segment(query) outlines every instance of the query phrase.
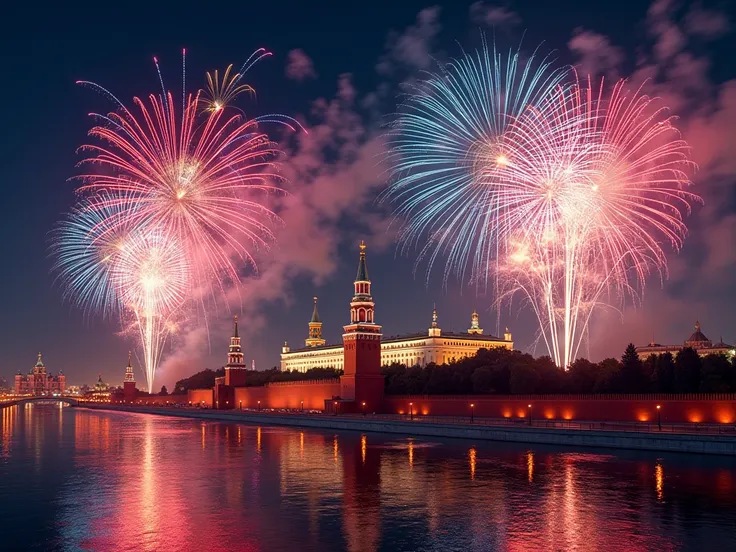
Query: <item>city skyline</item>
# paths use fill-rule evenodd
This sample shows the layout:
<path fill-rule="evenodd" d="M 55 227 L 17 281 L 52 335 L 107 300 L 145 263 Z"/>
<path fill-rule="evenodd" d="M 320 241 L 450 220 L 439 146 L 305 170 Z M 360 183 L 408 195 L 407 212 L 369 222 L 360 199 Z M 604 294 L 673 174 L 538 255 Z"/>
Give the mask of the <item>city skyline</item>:
<path fill-rule="evenodd" d="M 575 20 L 548 13 L 555 23 L 551 32 L 531 7 L 522 3 L 506 8 L 481 3 L 438 9 L 419 2 L 392 8 L 392 19 L 376 22 L 363 48 L 349 46 L 346 55 L 338 56 L 323 44 L 340 40 L 353 13 L 329 12 L 321 39 L 287 32 L 288 40 L 255 31 L 244 41 L 217 35 L 202 36 L 193 18 L 123 49 L 111 38 L 99 40 L 95 52 L 66 41 L 58 52 L 43 48 L 44 41 L 5 62 L 11 72 L 27 70 L 43 56 L 49 56 L 45 86 L 3 99 L 17 108 L 8 117 L 15 140 L 6 139 L 7 177 L 18 184 L 11 189 L 3 219 L 6 236 L 23 226 L 23 239 L 5 239 L 2 256 L 18 266 L 3 271 L 4 307 L 0 331 L 9 338 L 0 363 L 0 375 L 10 382 L 18 369 L 25 374 L 39 350 L 54 372 L 62 369 L 72 383 L 94 382 L 99 372 L 111 384 L 122 380 L 131 343 L 118 335 L 118 325 L 97 317 L 85 322 L 83 314 L 64 301 L 49 272 L 51 261 L 46 258 L 48 231 L 73 201 L 72 184 L 65 184 L 81 157 L 74 152 L 88 128 L 87 111 L 108 109 L 107 100 L 72 84 L 79 78 L 107 83 L 125 100 L 155 91 L 154 54 L 174 80 L 180 45 L 188 49 L 188 83 L 203 87 L 205 71 L 240 63 L 252 49 L 265 45 L 275 53 L 254 76 L 260 114 L 278 110 L 301 119 L 312 133 L 300 144 L 285 143 L 284 169 L 292 195 L 281 204 L 286 225 L 278 237 L 279 246 L 261 258 L 261 279 L 246 281 L 240 300 L 211 313 L 209 337 L 196 325 L 166 346 L 157 388 L 202 369 L 223 366 L 231 315 L 241 314 L 245 357 L 260 369 L 277 365 L 282 342 L 300 343 L 306 336 L 314 295 L 319 296 L 327 343 L 340 343 L 354 268 L 354 247 L 363 238 L 370 246 L 377 320 L 386 336 L 426 330 L 436 303 L 442 327 L 454 331 L 466 329 L 473 308 L 477 308 L 487 334 L 509 326 L 520 349 L 546 355 L 544 346 L 534 348 L 536 320 L 517 306 L 503 311 L 497 324 L 491 294 L 477 295 L 474 286 L 451 280 L 443 290 L 441 274 L 433 274 L 425 287 L 424 265 L 413 276 L 414 258 L 395 255 L 393 227 L 387 207 L 374 201 L 386 183 L 376 165 L 381 116 L 392 111 L 391 103 L 400 83 L 428 66 L 430 53 L 442 59 L 459 54 L 455 38 L 468 50 L 478 45 L 479 29 L 494 33 L 506 48 L 516 47 L 524 30 L 527 50 L 544 40 L 564 63 L 591 63 L 593 49 L 604 58 L 605 71 L 637 72 L 637 49 L 645 48 L 658 68 L 670 67 L 673 78 L 654 83 L 682 117 L 680 125 L 701 169 L 695 176 L 696 190 L 706 201 L 688 220 L 691 232 L 680 255 L 669 253 L 670 281 L 650 281 L 640 309 L 627 309 L 622 324 L 616 312 L 600 313 L 591 326 L 590 357 L 618 356 L 626 343 L 679 343 L 699 318 L 710 338 L 736 342 L 736 327 L 729 314 L 736 305 L 728 276 L 734 265 L 734 197 L 727 184 L 734 173 L 722 147 L 734 130 L 721 122 L 733 115 L 734 76 L 723 61 L 732 41 L 733 14 L 709 11 L 704 7 L 678 9 L 662 1 L 654 4 L 667 9 L 659 14 L 644 1 L 636 8 L 637 34 L 647 46 L 634 45 L 623 30 L 629 18 L 569 2 Z M 677 85 L 676 72 L 686 65 L 701 72 L 686 85 Z M 687 96 L 710 99 L 711 113 L 687 103 Z M 665 43 L 665 25 L 683 34 L 681 43 Z M 139 34 L 147 24 L 131 19 L 130 26 L 116 33 Z M 306 14 L 291 13 L 284 23 L 286 31 Z M 44 167 L 28 172 L 29 165 L 41 154 Z M 700 42 L 709 44 L 710 54 L 697 54 Z M 82 28 L 86 21 L 68 21 L 73 28 Z M 49 42 L 59 32 L 47 27 Z M 136 377 L 141 379 L 140 360 L 136 360 Z M 44 200 L 32 201 L 38 190 Z"/>

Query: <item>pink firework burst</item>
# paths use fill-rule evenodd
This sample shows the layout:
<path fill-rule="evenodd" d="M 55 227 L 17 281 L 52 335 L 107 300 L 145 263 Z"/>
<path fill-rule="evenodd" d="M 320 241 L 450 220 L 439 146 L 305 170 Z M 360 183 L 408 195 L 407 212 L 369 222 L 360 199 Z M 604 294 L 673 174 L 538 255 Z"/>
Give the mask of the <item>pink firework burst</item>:
<path fill-rule="evenodd" d="M 647 279 L 654 272 L 665 278 L 667 266 L 663 243 L 679 249 L 686 233 L 683 217 L 700 198 L 687 190 L 691 182 L 688 175 L 693 168 L 687 143 L 682 140 L 665 108 L 657 106 L 657 101 L 641 93 L 629 91 L 622 79 L 607 94 L 602 81 L 599 87 L 579 85 L 561 86 L 541 104 L 526 111 L 514 121 L 502 144 L 477 150 L 478 183 L 491 189 L 488 209 L 494 210 L 500 245 L 499 257 L 493 270 L 502 300 L 520 293 L 539 319 L 542 338 L 559 367 L 567 367 L 576 358 L 594 308 L 616 296 L 621 303 L 628 296 L 637 302 Z"/>

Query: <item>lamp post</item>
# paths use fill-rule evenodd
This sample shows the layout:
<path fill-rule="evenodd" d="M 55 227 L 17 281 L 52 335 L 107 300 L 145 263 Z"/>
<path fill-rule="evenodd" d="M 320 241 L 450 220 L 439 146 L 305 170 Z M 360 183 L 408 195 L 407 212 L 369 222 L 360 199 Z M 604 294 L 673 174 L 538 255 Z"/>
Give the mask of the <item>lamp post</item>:
<path fill-rule="evenodd" d="M 410 409 L 410 420 L 413 420 L 413 403 L 411 402 L 409 403 Z"/>
<path fill-rule="evenodd" d="M 334 415 L 337 416 L 338 414 L 338 401 L 335 401 L 334 404 Z"/>
<path fill-rule="evenodd" d="M 261 402 L 259 399 L 257 402 L 258 408 L 259 413 L 261 409 Z"/>
<path fill-rule="evenodd" d="M 304 410 L 304 402 L 302 399 L 301 404 L 301 411 L 303 414 Z"/>
<path fill-rule="evenodd" d="M 530 404 L 528 404 L 528 420 L 530 427 L 532 424 L 532 405 Z"/>
<path fill-rule="evenodd" d="M 240 400 L 239 403 L 239 408 L 241 412 L 242 410 L 242 400 Z"/>
<path fill-rule="evenodd" d="M 658 418 L 658 430 L 660 431 L 662 430 L 661 423 L 661 405 L 656 405 L 657 412 Z"/>
<path fill-rule="evenodd" d="M 364 400 L 361 404 L 361 406 L 362 412 L 364 416 L 366 415 L 365 406 L 366 408 L 366 403 Z"/>
<path fill-rule="evenodd" d="M 472 403 L 470 404 L 471 410 L 471 423 L 474 423 L 474 403 Z"/>

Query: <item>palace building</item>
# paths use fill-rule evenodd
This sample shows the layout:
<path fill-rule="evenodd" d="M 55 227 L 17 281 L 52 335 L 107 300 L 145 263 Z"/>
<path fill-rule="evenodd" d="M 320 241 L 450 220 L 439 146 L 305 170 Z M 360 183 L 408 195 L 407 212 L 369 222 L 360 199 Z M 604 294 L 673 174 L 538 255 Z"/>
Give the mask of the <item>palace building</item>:
<path fill-rule="evenodd" d="M 507 327 L 503 339 L 485 334 L 480 326 L 478 312 L 472 311 L 470 327 L 464 332 L 443 332 L 438 323 L 438 315 L 435 308 L 432 313 L 431 325 L 426 332 L 384 338 L 380 339 L 380 365 L 389 365 L 395 363 L 411 366 L 418 365 L 423 367 L 430 363 L 444 364 L 475 355 L 479 349 L 485 348 L 502 347 L 513 349 L 512 336 Z M 304 372 L 312 368 L 333 368 L 346 371 L 344 344 L 327 345 L 322 336 L 323 325 L 317 309 L 317 297 L 314 297 L 314 306 L 311 320 L 308 324 L 308 336 L 305 340 L 305 346 L 298 349 L 291 349 L 286 342 L 282 348 L 281 361 L 281 370 L 295 370 Z M 366 246 L 361 243 L 358 271 L 355 282 L 355 295 L 351 304 L 351 325 L 345 327 L 344 341 L 349 328 L 354 324 L 361 324 L 381 329 L 373 323 L 374 305 L 370 292 L 371 282 L 368 276 L 365 251 Z"/>
<path fill-rule="evenodd" d="M 716 344 L 707 338 L 701 330 L 701 326 L 698 320 L 695 324 L 695 331 L 684 341 L 682 345 L 664 345 L 656 343 L 652 340 L 647 346 L 637 347 L 637 351 L 640 357 L 645 358 L 654 355 L 668 353 L 675 355 L 682 349 L 689 347 L 693 349 L 701 356 L 706 356 L 712 354 L 732 356 L 736 353 L 734 345 L 730 345 L 723 342 L 722 338 Z"/>
<path fill-rule="evenodd" d="M 42 355 L 39 351 L 36 364 L 31 369 L 28 374 L 24 375 L 19 372 L 15 377 L 15 394 L 44 396 L 45 395 L 60 395 L 64 393 L 66 388 L 65 377 L 61 371 L 55 376 L 48 374 L 45 366 L 42 360 Z"/>

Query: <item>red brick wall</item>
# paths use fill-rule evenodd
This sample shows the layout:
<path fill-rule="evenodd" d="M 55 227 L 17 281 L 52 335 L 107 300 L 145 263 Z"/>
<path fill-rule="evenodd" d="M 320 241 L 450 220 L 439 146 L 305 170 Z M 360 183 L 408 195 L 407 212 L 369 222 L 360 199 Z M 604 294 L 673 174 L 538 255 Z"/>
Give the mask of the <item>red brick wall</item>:
<path fill-rule="evenodd" d="M 262 387 L 240 387 L 234 389 L 234 404 L 236 409 L 240 408 L 242 400 L 242 408 L 258 408 L 258 401 L 261 401 L 261 408 L 290 409 L 300 409 L 303 400 L 305 410 L 324 410 L 324 401 L 340 394 L 340 383 L 338 379 L 332 380 L 297 382 L 287 382 L 267 385 Z"/>
<path fill-rule="evenodd" d="M 195 390 L 188 390 L 187 401 L 193 404 L 199 404 L 211 408 L 213 404 L 213 389 L 193 389 Z"/>
<path fill-rule="evenodd" d="M 675 396 L 664 397 L 648 397 L 643 395 L 638 398 L 604 398 L 592 396 L 567 397 L 563 396 L 524 397 L 504 396 L 495 397 L 483 396 L 444 397 L 440 396 L 387 396 L 384 400 L 384 412 L 408 414 L 410 401 L 415 415 L 470 416 L 472 402 L 475 416 L 495 418 L 526 418 L 531 404 L 532 418 L 537 419 L 634 422 L 657 422 L 657 404 L 661 406 L 661 423 L 701 422 L 706 423 L 736 423 L 736 400 L 718 399 L 680 399 Z"/>

